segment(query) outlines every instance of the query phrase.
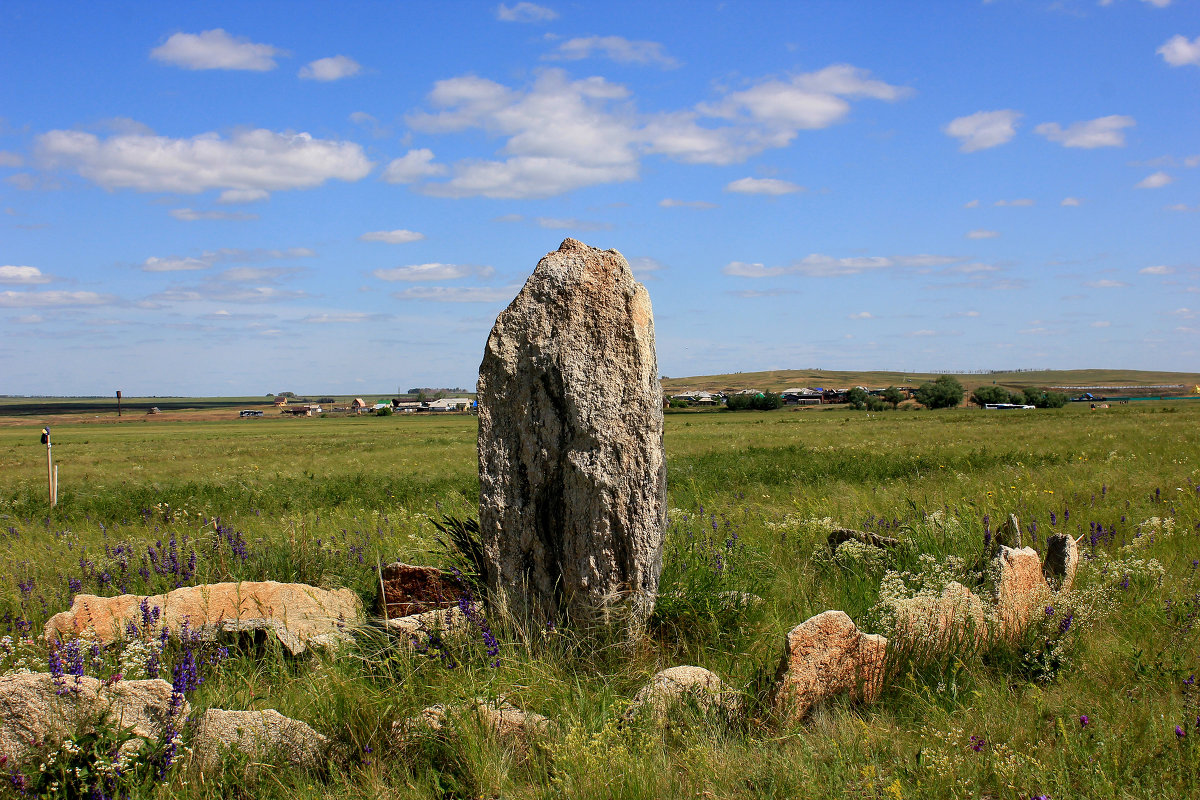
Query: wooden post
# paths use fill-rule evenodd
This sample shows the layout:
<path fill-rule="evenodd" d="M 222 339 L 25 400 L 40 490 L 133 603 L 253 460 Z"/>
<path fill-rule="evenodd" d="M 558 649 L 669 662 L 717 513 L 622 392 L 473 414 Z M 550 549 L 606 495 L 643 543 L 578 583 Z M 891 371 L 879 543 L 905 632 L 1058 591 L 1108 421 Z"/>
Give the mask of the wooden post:
<path fill-rule="evenodd" d="M 116 390 L 116 396 L 118 413 L 118 417 L 121 417 L 122 413 L 121 405 L 122 395 L 122 390 Z"/>
<path fill-rule="evenodd" d="M 58 475 L 58 465 L 54 465 L 53 476 L 53 488 L 52 507 L 57 506 Z"/>
<path fill-rule="evenodd" d="M 388 631 L 388 619 L 387 602 L 386 587 L 382 573 L 381 558 L 377 552 L 377 573 L 379 580 L 381 595 L 382 614 L 384 621 L 384 630 Z"/>
<path fill-rule="evenodd" d="M 47 461 L 48 495 L 49 504 L 53 508 L 56 502 L 55 492 L 54 469 L 52 457 L 52 446 L 49 426 L 42 429 L 41 441 L 46 445 Z"/>

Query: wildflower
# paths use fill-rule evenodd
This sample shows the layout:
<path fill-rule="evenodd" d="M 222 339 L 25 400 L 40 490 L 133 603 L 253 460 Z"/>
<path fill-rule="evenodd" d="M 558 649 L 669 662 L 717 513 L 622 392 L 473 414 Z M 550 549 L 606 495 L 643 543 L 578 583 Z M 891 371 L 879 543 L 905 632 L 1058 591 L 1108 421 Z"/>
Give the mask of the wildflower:
<path fill-rule="evenodd" d="M 977 753 L 982 751 L 986 745 L 986 741 L 983 736 L 976 735 L 972 735 L 969 740 L 970 742 L 969 746 L 971 750 Z"/>
<path fill-rule="evenodd" d="M 1086 727 L 1090 722 L 1089 718 L 1086 714 L 1079 717 L 1079 722 L 1081 727 Z"/>
<path fill-rule="evenodd" d="M 1186 733 L 1182 727 L 1175 725 L 1175 733 L 1178 739 L 1182 739 L 1186 737 Z"/>

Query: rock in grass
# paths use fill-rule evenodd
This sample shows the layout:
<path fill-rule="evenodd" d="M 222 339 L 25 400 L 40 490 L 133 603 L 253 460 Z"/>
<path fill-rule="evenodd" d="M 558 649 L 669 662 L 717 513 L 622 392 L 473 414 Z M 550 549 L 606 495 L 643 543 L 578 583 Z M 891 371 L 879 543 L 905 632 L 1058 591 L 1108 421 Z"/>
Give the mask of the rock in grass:
<path fill-rule="evenodd" d="M 1018 549 L 1002 546 L 990 563 L 987 577 L 993 596 L 1001 636 L 1011 639 L 1020 635 L 1035 614 L 1043 609 L 1050 593 L 1048 585 L 1042 571 L 1042 563 L 1034 549 L 1027 547 Z"/>
<path fill-rule="evenodd" d="M 499 316 L 487 342 L 478 380 L 479 422 L 480 528 L 488 561 L 488 585 L 501 606 L 518 618 L 538 624 L 561 617 L 590 620 L 619 600 L 628 600 L 636 627 L 652 612 L 660 574 L 666 504 L 661 383 L 657 371 L 652 312 L 648 292 L 634 280 L 625 258 L 615 250 L 602 251 L 570 238 L 541 260 L 519 294 Z"/>
<path fill-rule="evenodd" d="M 861 633 L 847 614 L 841 611 L 831 610 L 812 617 L 789 631 L 785 637 L 784 650 L 777 672 L 771 699 L 777 714 L 786 721 L 800 721 L 818 704 L 826 698 L 844 693 L 864 702 L 874 702 L 882 689 L 887 639 L 881 636 Z"/>
<path fill-rule="evenodd" d="M 899 539 L 884 536 L 870 532 L 851 529 L 842 529 L 838 528 L 830 532 L 827 539 L 830 549 L 835 552 L 841 544 L 847 541 L 857 541 L 863 544 L 882 549 L 896 549 L 901 543 Z"/>
<path fill-rule="evenodd" d="M 1043 575 L 1050 588 L 1054 591 L 1070 591 L 1073 586 L 1075 575 L 1079 561 L 1078 545 L 1074 538 L 1065 534 L 1055 534 L 1047 538 L 1045 555 L 1042 566 Z"/>
<path fill-rule="evenodd" d="M 287 717 L 272 709 L 253 711 L 234 711 L 210 708 L 201 715 L 192 741 L 194 766 L 204 773 L 219 769 L 225 757 L 240 765 L 245 776 L 250 778 L 265 764 L 283 763 L 304 768 L 314 768 L 322 762 L 330 741 L 304 722 Z"/>
<path fill-rule="evenodd" d="M 463 705 L 437 705 L 426 708 L 413 717 L 393 723 L 393 734 L 397 745 L 402 749 L 412 748 L 428 737 L 445 737 L 455 726 L 474 725 L 522 758 L 527 754 L 534 741 L 549 734 L 554 726 L 550 719 L 537 713 L 525 711 L 511 704 L 502 696 L 494 702 L 478 699 Z"/>
<path fill-rule="evenodd" d="M 890 644 L 903 647 L 919 660 L 923 657 L 935 657 L 959 646 L 974 646 L 984 643 L 988 639 L 987 607 L 983 600 L 960 583 L 951 581 L 939 596 L 920 595 L 897 602 L 895 606 L 895 634 Z"/>
<path fill-rule="evenodd" d="M 436 567 L 407 565 L 401 562 L 394 562 L 382 567 L 382 591 L 377 600 L 377 607 L 382 615 L 386 605 L 386 616 L 390 619 L 425 613 L 432 610 L 452 606 L 466 591 L 466 587 L 455 577 Z"/>
<path fill-rule="evenodd" d="M 130 625 L 144 627 L 146 613 L 158 609 L 156 626 L 164 626 L 173 634 L 178 634 L 184 623 L 203 640 L 215 640 L 220 634 L 236 634 L 266 631 L 274 633 L 287 651 L 294 655 L 302 654 L 308 647 L 336 647 L 350 641 L 349 629 L 362 621 L 362 607 L 357 595 L 350 589 L 325 590 L 302 584 L 289 584 L 268 581 L 218 583 L 179 588 L 162 595 L 149 596 L 127 595 L 108 597 L 81 594 L 75 596 L 71 609 L 53 616 L 44 627 L 43 638 L 48 641 L 87 634 L 106 644 L 123 639 L 130 635 Z"/>
<path fill-rule="evenodd" d="M 742 696 L 729 687 L 718 675 L 704 668 L 693 666 L 678 666 L 658 672 L 636 694 L 625 714 L 626 721 L 642 718 L 648 719 L 659 725 L 670 725 L 674 714 L 683 709 L 692 708 L 704 715 L 731 724 L 740 719 L 743 713 Z"/>
<path fill-rule="evenodd" d="M 387 625 L 388 630 L 401 636 L 418 637 L 425 634 L 434 633 L 441 635 L 455 635 L 472 626 L 471 622 L 457 604 L 450 607 L 388 620 Z M 482 611 L 481 605 L 472 602 L 471 608 L 478 612 Z"/>
<path fill-rule="evenodd" d="M 148 740 L 161 740 L 172 713 L 172 685 L 161 679 L 121 681 L 108 685 L 92 677 L 55 677 L 45 672 L 0 675 L 0 754 L 9 757 L 8 766 L 19 764 L 39 746 L 55 747 L 69 736 L 91 732 L 91 724 L 102 718 L 115 728 L 132 728 L 133 735 Z M 174 711 L 176 725 L 190 712 L 186 700 L 179 698 L 180 706 Z"/>

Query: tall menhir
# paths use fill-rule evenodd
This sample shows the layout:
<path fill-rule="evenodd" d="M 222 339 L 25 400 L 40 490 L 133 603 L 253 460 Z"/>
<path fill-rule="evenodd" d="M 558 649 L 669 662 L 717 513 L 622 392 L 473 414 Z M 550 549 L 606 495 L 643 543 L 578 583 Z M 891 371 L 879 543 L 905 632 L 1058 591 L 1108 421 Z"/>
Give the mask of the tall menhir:
<path fill-rule="evenodd" d="M 500 314 L 486 344 L 478 382 L 479 424 L 480 527 L 488 560 L 487 580 L 494 597 L 515 617 L 532 621 L 588 621 L 617 605 L 628 607 L 636 626 L 653 611 L 661 567 L 666 491 L 661 387 L 657 370 L 652 309 L 646 288 L 635 281 L 625 258 L 615 250 L 602 251 L 567 238 L 556 251 L 546 255 L 508 308 Z"/>

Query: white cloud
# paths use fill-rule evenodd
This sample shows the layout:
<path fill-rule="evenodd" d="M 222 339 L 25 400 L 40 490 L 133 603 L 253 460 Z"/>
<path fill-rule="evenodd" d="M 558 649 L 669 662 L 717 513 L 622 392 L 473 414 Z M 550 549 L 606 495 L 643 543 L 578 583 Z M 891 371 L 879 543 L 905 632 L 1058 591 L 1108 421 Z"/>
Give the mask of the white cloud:
<path fill-rule="evenodd" d="M 480 266 L 437 263 L 422 264 L 397 267 L 376 269 L 372 273 L 376 278 L 386 281 L 428 281 L 449 280 L 470 277 L 488 278 L 495 272 L 491 266 Z"/>
<path fill-rule="evenodd" d="M 403 229 L 388 231 L 375 231 L 362 234 L 359 238 L 361 241 L 374 242 L 381 242 L 391 244 L 398 244 L 414 242 L 425 239 L 424 234 Z"/>
<path fill-rule="evenodd" d="M 1191 319 L 1197 317 L 1199 314 L 1195 311 L 1186 307 L 1182 307 L 1170 312 L 1172 315 L 1181 317 L 1187 319 Z"/>
<path fill-rule="evenodd" d="M 250 262 L 268 260 L 305 258 L 316 256 L 315 252 L 307 248 L 293 247 L 282 250 L 278 249 L 255 249 L 225 248 L 205 251 L 198 257 L 148 257 L 141 266 L 142 271 L 149 272 L 195 271 L 208 269 L 218 263 Z M 217 278 L 229 279 L 229 270 Z"/>
<path fill-rule="evenodd" d="M 1185 204 L 1180 203 L 1166 206 L 1165 209 L 1169 211 L 1184 212 L 1195 211 L 1200 210 L 1200 205 L 1195 208 L 1190 207 Z"/>
<path fill-rule="evenodd" d="M 327 82 L 335 81 L 358 74 L 361 70 L 361 65 L 352 58 L 342 55 L 338 55 L 315 60 L 301 68 L 298 73 L 299 78 Z"/>
<path fill-rule="evenodd" d="M 383 172 L 382 179 L 388 182 L 396 184 L 411 183 L 429 177 L 444 173 L 446 169 L 444 165 L 432 163 L 434 158 L 433 152 L 426 148 L 409 150 L 405 155 L 390 162 Z"/>
<path fill-rule="evenodd" d="M 860 320 L 873 319 L 874 315 L 869 312 L 863 311 L 849 314 L 847 318 L 854 320 Z"/>
<path fill-rule="evenodd" d="M 691 109 L 639 116 L 629 101 L 629 90 L 598 76 L 572 81 L 562 69 L 540 69 L 530 87 L 517 90 L 478 76 L 467 75 L 436 82 L 428 100 L 434 110 L 407 115 L 408 125 L 419 132 L 444 133 L 476 128 L 503 139 L 499 160 L 462 160 L 453 165 L 449 181 L 422 184 L 421 191 L 432 195 L 454 197 L 536 198 L 553 196 L 586 186 L 636 180 L 642 155 L 651 152 L 689 163 L 728 164 L 740 162 L 766 149 L 786 147 L 800 130 L 826 127 L 842 120 L 850 110 L 849 99 L 870 98 L 895 101 L 911 91 L 873 79 L 868 71 L 842 64 L 783 80 L 770 79 Z"/>
<path fill-rule="evenodd" d="M 1102 279 L 1094 281 L 1086 282 L 1085 285 L 1091 288 L 1125 288 L 1130 285 L 1127 283 L 1110 279 Z"/>
<path fill-rule="evenodd" d="M 938 335 L 937 331 L 929 329 L 921 329 L 909 332 L 906 335 L 910 337 L 932 337 Z"/>
<path fill-rule="evenodd" d="M 236 283 L 255 283 L 259 282 L 272 283 L 285 276 L 293 275 L 301 270 L 297 268 L 283 267 L 253 267 L 244 266 L 225 269 L 216 275 L 212 276 L 213 280 Z"/>
<path fill-rule="evenodd" d="M 1135 188 L 1146 189 L 1160 188 L 1173 182 L 1173 177 L 1162 171 L 1158 171 L 1147 176 L 1137 184 Z"/>
<path fill-rule="evenodd" d="M 277 67 L 274 57 L 287 55 L 285 51 L 271 45 L 254 43 L 245 38 L 232 36 L 222 29 L 218 28 L 197 34 L 175 33 L 163 44 L 151 51 L 151 57 L 159 61 L 194 70 L 218 69 L 235 70 L 268 71 Z"/>
<path fill-rule="evenodd" d="M 50 277 L 42 273 L 39 268 L 28 266 L 4 265 L 0 268 L 0 284 L 21 285 L 33 285 L 47 283 L 51 281 Z"/>
<path fill-rule="evenodd" d="M 364 177 L 373 166 L 357 143 L 317 139 L 306 133 L 278 133 L 263 129 L 237 132 L 226 140 L 213 132 L 186 139 L 140 134 L 115 135 L 103 140 L 92 134 L 78 131 L 54 130 L 37 137 L 37 154 L 48 166 L 65 167 L 106 188 L 131 188 L 141 191 L 192 194 L 211 189 L 261 190 L 266 191 L 312 188 L 332 179 L 354 182 Z"/>
<path fill-rule="evenodd" d="M 521 286 L 497 287 L 458 287 L 427 286 L 416 287 L 393 293 L 393 297 L 402 300 L 422 300 L 440 302 L 497 303 L 510 301 L 519 290 Z"/>
<path fill-rule="evenodd" d="M 666 269 L 665 265 L 653 258 L 644 256 L 627 259 L 634 276 L 643 279 L 649 277 L 653 277 L 653 274 Z"/>
<path fill-rule="evenodd" d="M 1120 147 L 1125 145 L 1124 128 L 1134 126 L 1136 122 L 1133 117 L 1122 115 L 1110 115 L 1088 121 L 1081 121 L 1073 123 L 1064 129 L 1057 123 L 1042 123 L 1035 127 L 1035 133 L 1043 136 L 1050 141 L 1059 143 L 1066 147 L 1090 149 L 1102 147 Z"/>
<path fill-rule="evenodd" d="M 965 311 L 952 312 L 946 316 L 954 318 L 960 317 L 971 318 L 977 318 L 981 316 L 981 313 L 975 310 L 969 310 Z"/>
<path fill-rule="evenodd" d="M 114 297 L 89 291 L 50 291 L 34 292 L 0 291 L 0 307 L 11 308 L 86 306 L 106 305 L 115 302 Z"/>
<path fill-rule="evenodd" d="M 1161 55 L 1166 63 L 1175 67 L 1189 65 L 1195 65 L 1200 66 L 1200 35 L 1190 42 L 1184 35 L 1175 35 L 1155 51 Z"/>
<path fill-rule="evenodd" d="M 1081 205 L 1083 201 L 1079 198 L 1073 197 L 1066 197 L 1061 201 L 1060 205 L 1067 207 L 1077 207 Z"/>
<path fill-rule="evenodd" d="M 39 324 L 44 322 L 45 318 L 38 314 L 21 315 L 14 320 L 19 324 Z"/>
<path fill-rule="evenodd" d="M 665 53 L 660 43 L 651 41 L 634 41 L 618 36 L 591 36 L 574 38 L 562 43 L 554 54 L 546 57 L 552 59 L 577 60 L 598 56 L 608 58 L 618 63 L 654 65 L 666 68 L 673 68 L 679 65 L 677 61 Z"/>
<path fill-rule="evenodd" d="M 363 312 L 340 312 L 336 313 L 325 313 L 307 316 L 299 320 L 302 324 L 353 324 L 365 322 L 382 316 Z"/>
<path fill-rule="evenodd" d="M 24 158 L 18 154 L 8 151 L 0 151 L 0 168 L 17 168 L 24 165 Z"/>
<path fill-rule="evenodd" d="M 973 152 L 997 146 L 1008 142 L 1015 136 L 1017 123 L 1024 114 L 1015 110 L 1007 109 L 994 111 L 983 111 L 954 119 L 943 128 L 944 133 L 961 141 L 960 152 Z"/>
<path fill-rule="evenodd" d="M 758 278 L 765 277 L 773 277 L 786 274 L 798 274 L 810 277 L 837 277 L 890 268 L 898 265 L 895 259 L 884 257 L 858 257 L 836 258 L 820 254 L 811 254 L 785 267 L 766 267 L 760 263 L 731 262 L 722 271 L 727 275 Z"/>
<path fill-rule="evenodd" d="M 766 178 L 759 179 L 750 177 L 746 177 L 731 182 L 724 187 L 725 191 L 740 193 L 754 194 L 781 195 L 804 191 L 804 187 L 788 181 L 778 179 Z"/>
<path fill-rule="evenodd" d="M 1107 328 L 1111 326 L 1111 321 L 1095 321 L 1091 323 L 1091 327 L 1098 328 Z"/>
<path fill-rule="evenodd" d="M 996 238 L 1000 236 L 999 232 L 993 230 L 981 229 L 975 229 L 970 231 L 966 234 L 966 238 L 973 239 L 985 239 Z"/>
<path fill-rule="evenodd" d="M 1170 275 L 1175 273 L 1175 269 L 1169 266 L 1163 265 L 1157 265 L 1140 269 L 1138 274 L 1155 275 Z"/>
<path fill-rule="evenodd" d="M 170 215 L 179 221 L 191 222 L 205 220 L 246 221 L 258 219 L 258 215 L 244 212 L 230 212 L 215 210 L 200 210 L 189 208 L 178 208 L 169 210 Z"/>
<path fill-rule="evenodd" d="M 969 201 L 963 205 L 963 208 L 969 208 L 967 209 L 975 208 L 979 207 L 980 203 L 978 199 L 974 199 Z"/>
<path fill-rule="evenodd" d="M 1184 158 L 1184 165 L 1189 168 L 1194 168 L 1200 166 L 1200 155 L 1192 155 Z"/>
<path fill-rule="evenodd" d="M 719 205 L 705 201 L 688 201 L 670 198 L 665 198 L 659 201 L 658 206 L 665 208 L 688 208 L 705 210 L 717 208 Z"/>
<path fill-rule="evenodd" d="M 269 192 L 261 189 L 228 189 L 221 192 L 216 203 L 229 205 L 242 204 L 246 204 L 263 201 L 269 198 Z"/>
<path fill-rule="evenodd" d="M 501 21 L 527 23 L 551 21 L 559 17 L 558 13 L 547 7 L 537 5 L 531 2 L 518 2 L 510 7 L 503 3 L 499 4 L 496 10 L 497 19 Z"/>
<path fill-rule="evenodd" d="M 1020 198 L 1013 200 L 1001 200 L 995 201 L 993 205 L 997 207 L 1031 207 L 1036 204 L 1034 200 L 1029 198 Z"/>
<path fill-rule="evenodd" d="M 205 258 L 187 257 L 178 258 L 172 257 L 162 258 L 158 257 L 149 257 L 143 263 L 141 269 L 146 272 L 166 272 L 204 270 L 209 269 L 214 262 L 210 259 Z"/>
<path fill-rule="evenodd" d="M 534 220 L 539 227 L 554 230 L 568 230 L 587 231 L 610 230 L 613 226 L 609 223 L 584 220 L 573 218 L 559 218 L 539 217 Z"/>

